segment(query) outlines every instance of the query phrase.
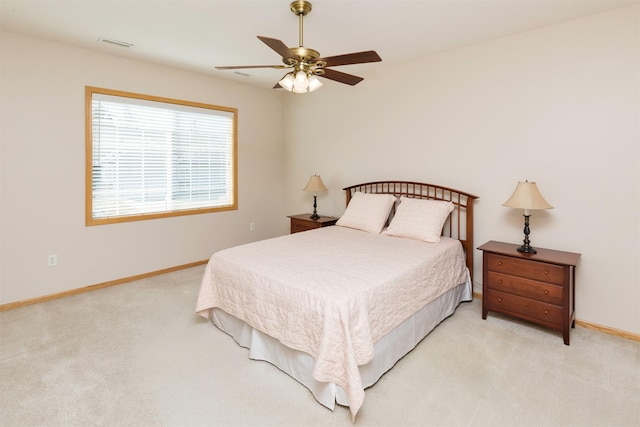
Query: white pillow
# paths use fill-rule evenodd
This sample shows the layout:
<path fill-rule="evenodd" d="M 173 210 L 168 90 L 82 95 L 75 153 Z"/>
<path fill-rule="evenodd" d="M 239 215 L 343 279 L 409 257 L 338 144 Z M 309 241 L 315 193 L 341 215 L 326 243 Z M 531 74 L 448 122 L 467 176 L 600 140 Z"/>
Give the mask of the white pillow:
<path fill-rule="evenodd" d="M 346 227 L 353 228 L 373 233 L 380 233 L 386 222 L 392 207 L 396 199 L 395 196 L 388 194 L 372 194 L 360 192 L 355 192 L 351 198 L 343 216 L 336 222 L 336 225 Z"/>
<path fill-rule="evenodd" d="M 450 213 L 454 208 L 453 202 L 410 198 L 402 196 L 398 207 L 391 223 L 384 234 L 395 236 L 411 238 L 433 243 L 439 242 L 443 226 Z"/>

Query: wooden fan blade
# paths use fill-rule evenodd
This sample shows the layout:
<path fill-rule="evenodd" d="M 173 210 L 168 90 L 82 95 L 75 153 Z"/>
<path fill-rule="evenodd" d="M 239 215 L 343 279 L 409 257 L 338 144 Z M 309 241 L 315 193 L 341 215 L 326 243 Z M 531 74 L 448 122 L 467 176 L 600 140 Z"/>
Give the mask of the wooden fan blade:
<path fill-rule="evenodd" d="M 250 65 L 246 66 L 216 66 L 215 68 L 220 70 L 241 69 L 246 69 L 265 68 L 270 68 L 279 69 L 288 68 L 287 66 L 283 65 Z"/>
<path fill-rule="evenodd" d="M 326 67 L 331 67 L 343 65 L 348 65 L 381 61 L 380 56 L 374 51 L 363 51 L 359 52 L 322 58 L 318 59 L 327 63 Z"/>
<path fill-rule="evenodd" d="M 280 40 L 266 37 L 262 36 L 257 36 L 260 40 L 281 56 L 283 59 L 290 58 L 294 57 L 287 46 Z"/>
<path fill-rule="evenodd" d="M 363 78 L 353 75 L 345 73 L 330 69 L 324 69 L 324 74 L 319 76 L 335 81 L 353 86 L 364 80 Z"/>

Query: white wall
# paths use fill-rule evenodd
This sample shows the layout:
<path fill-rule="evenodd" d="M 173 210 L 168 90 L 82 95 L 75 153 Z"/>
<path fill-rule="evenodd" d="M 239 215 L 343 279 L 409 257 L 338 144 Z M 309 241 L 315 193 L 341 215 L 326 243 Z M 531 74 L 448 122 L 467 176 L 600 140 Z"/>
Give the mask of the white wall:
<path fill-rule="evenodd" d="M 339 216 L 344 208 L 343 186 L 381 179 L 402 179 L 442 184 L 478 195 L 475 226 L 477 246 L 490 239 L 522 243 L 523 213 L 502 206 L 520 180 L 536 181 L 544 197 L 554 206 L 554 210 L 534 212 L 531 219 L 532 245 L 581 253 L 581 262 L 577 270 L 576 317 L 581 320 L 640 334 L 640 160 L 639 7 L 633 6 L 436 55 L 408 63 L 382 64 L 358 86 L 350 87 L 329 83 L 313 94 L 285 98 L 285 117 L 290 126 L 285 126 L 285 208 L 290 214 L 310 211 L 310 197 L 301 190 L 310 174 L 319 173 L 330 191 L 318 197 L 319 213 Z M 481 253 L 475 255 L 476 290 L 481 290 Z"/>
<path fill-rule="evenodd" d="M 262 90 L 219 80 L 209 77 L 3 32 L 0 43 L 0 202 L 0 303 L 7 303 L 55 293 L 207 259 L 215 250 L 280 234 L 285 213 L 283 209 L 283 148 L 281 95 L 269 89 Z M 84 85 L 101 87 L 238 108 L 239 126 L 238 142 L 239 158 L 239 209 L 235 211 L 90 227 L 84 225 L 85 138 Z M 57 267 L 47 267 L 47 254 L 58 254 Z M 256 232 L 249 232 L 249 222 L 256 222 Z"/>
<path fill-rule="evenodd" d="M 497 239 L 520 244 L 522 237 L 522 213 L 501 206 L 521 179 L 535 180 L 554 210 L 533 213 L 532 245 L 583 253 L 577 273 L 577 317 L 585 321 L 640 334 L 640 122 L 639 9 L 634 6 L 428 57 L 405 64 L 381 63 L 359 86 L 349 87 L 328 82 L 321 90 L 305 96 L 284 96 L 269 89 L 260 90 L 199 75 L 5 33 L 0 34 L 0 305 L 201 260 L 220 248 L 288 232 L 286 215 L 310 211 L 312 199 L 301 190 L 312 173 L 320 173 L 331 192 L 319 195 L 319 213 L 340 215 L 344 208 L 343 186 L 377 179 L 404 179 L 443 184 L 479 195 L 476 212 L 476 243 Z M 239 108 L 239 211 L 93 227 L 84 227 L 84 85 L 96 86 Z M 46 268 L 47 254 L 58 254 L 59 266 Z M 477 252 L 475 278 L 480 285 L 481 254 Z M 257 232 L 249 233 L 248 222 L 257 222 Z"/>

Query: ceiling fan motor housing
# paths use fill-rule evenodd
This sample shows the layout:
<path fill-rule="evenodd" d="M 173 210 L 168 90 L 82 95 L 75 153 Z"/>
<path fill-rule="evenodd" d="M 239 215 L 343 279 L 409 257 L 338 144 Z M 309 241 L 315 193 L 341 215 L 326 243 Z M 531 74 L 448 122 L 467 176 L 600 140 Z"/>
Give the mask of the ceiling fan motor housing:
<path fill-rule="evenodd" d="M 300 61 L 309 62 L 316 60 L 320 57 L 320 53 L 313 49 L 302 47 L 295 47 L 289 49 Z"/>
<path fill-rule="evenodd" d="M 290 6 L 290 10 L 296 15 L 298 16 L 300 15 L 304 16 L 308 14 L 312 9 L 312 6 L 310 2 L 303 0 L 297 0 L 292 2 Z"/>

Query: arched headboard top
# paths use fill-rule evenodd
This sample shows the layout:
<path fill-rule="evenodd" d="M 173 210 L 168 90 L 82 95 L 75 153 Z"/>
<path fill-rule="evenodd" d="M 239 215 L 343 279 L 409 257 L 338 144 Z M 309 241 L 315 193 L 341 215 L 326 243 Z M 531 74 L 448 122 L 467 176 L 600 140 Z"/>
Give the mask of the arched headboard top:
<path fill-rule="evenodd" d="M 466 263 L 471 275 L 473 275 L 473 256 L 474 252 L 473 225 L 473 203 L 479 197 L 469 193 L 438 185 L 406 181 L 376 181 L 345 187 L 347 205 L 355 192 L 361 192 L 375 194 L 391 194 L 397 197 L 403 196 L 413 198 L 449 201 L 454 204 L 454 209 L 443 228 L 443 235 L 460 240 L 466 255 Z"/>

